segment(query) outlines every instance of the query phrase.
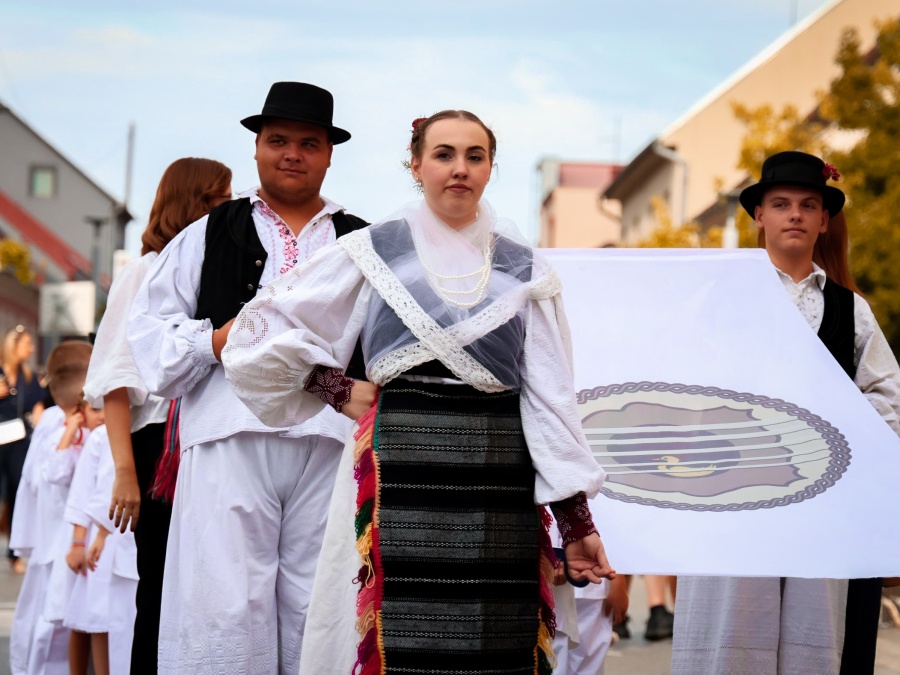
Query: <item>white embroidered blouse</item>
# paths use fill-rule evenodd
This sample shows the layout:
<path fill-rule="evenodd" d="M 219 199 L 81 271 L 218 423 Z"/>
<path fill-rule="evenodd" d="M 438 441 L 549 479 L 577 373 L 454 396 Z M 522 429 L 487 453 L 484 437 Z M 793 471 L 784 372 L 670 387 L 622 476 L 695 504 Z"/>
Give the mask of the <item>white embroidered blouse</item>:
<path fill-rule="evenodd" d="M 180 428 L 182 448 L 229 437 L 243 431 L 273 433 L 293 438 L 317 434 L 344 442 L 351 424 L 347 418 L 329 408 L 301 423 L 292 419 L 274 429 L 262 423 L 233 393 L 212 350 L 212 325 L 208 319 L 194 320 L 204 257 L 207 220 L 205 216 L 184 230 L 169 243 L 150 270 L 135 299 L 128 326 L 128 342 L 139 372 L 150 392 L 168 399 L 183 396 Z M 262 203 L 255 189 L 241 196 L 249 196 L 253 204 L 252 217 L 260 240 L 268 255 L 261 278 L 263 288 L 275 280 L 284 265 L 292 268 L 295 251 L 313 254 L 315 248 L 335 239 L 331 215 L 343 208 L 323 197 L 324 207 L 303 229 L 292 246 L 281 233 L 281 223 L 262 209 Z M 312 235 L 313 241 L 304 241 Z"/>
<path fill-rule="evenodd" d="M 444 331 L 419 306 L 372 249 L 370 227 L 343 237 L 336 245 L 322 250 L 307 262 L 269 284 L 240 312 L 222 354 L 226 375 L 238 397 L 268 425 L 279 426 L 308 419 L 325 406 L 319 398 L 303 390 L 307 379 L 317 364 L 333 368 L 346 368 L 375 298 L 381 296 L 419 340 L 415 344 L 402 347 L 366 366 L 371 381 L 382 385 L 408 368 L 436 357 L 461 380 L 488 392 L 510 389 L 461 349 L 474 335 L 491 329 L 498 317 L 479 320 L 479 314 Z M 536 281 L 524 306 L 525 335 L 520 368 L 521 413 L 524 433 L 537 474 L 535 501 L 542 504 L 561 501 L 582 491 L 593 497 L 606 477 L 591 455 L 576 411 L 569 342 L 556 275 Z"/>

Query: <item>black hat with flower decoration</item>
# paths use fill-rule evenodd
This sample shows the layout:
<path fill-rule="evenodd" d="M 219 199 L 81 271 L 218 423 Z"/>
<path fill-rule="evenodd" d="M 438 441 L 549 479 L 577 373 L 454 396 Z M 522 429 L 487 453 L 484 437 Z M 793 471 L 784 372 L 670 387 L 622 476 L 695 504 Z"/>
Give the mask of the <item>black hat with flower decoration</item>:
<path fill-rule="evenodd" d="M 760 181 L 744 189 L 740 195 L 740 203 L 751 217 L 755 219 L 755 208 L 761 204 L 765 192 L 771 188 L 783 185 L 810 188 L 822 193 L 824 209 L 833 217 L 842 210 L 845 200 L 845 195 L 841 190 L 827 183 L 828 179 L 837 181 L 841 178 L 834 166 L 811 154 L 795 151 L 786 151 L 768 157 L 763 163 Z"/>

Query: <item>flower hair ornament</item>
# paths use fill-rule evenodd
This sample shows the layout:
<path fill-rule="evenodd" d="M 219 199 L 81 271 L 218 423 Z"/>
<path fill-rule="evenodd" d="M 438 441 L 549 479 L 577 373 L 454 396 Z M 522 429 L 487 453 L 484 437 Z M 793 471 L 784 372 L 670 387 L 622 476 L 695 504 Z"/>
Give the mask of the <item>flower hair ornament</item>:
<path fill-rule="evenodd" d="M 835 166 L 829 163 L 825 163 L 823 167 L 822 172 L 825 177 L 826 181 L 830 179 L 834 180 L 836 182 L 840 180 L 840 175 Z"/>
<path fill-rule="evenodd" d="M 428 119 L 424 117 L 420 117 L 415 119 L 412 121 L 412 131 L 415 132 L 420 124 Z"/>

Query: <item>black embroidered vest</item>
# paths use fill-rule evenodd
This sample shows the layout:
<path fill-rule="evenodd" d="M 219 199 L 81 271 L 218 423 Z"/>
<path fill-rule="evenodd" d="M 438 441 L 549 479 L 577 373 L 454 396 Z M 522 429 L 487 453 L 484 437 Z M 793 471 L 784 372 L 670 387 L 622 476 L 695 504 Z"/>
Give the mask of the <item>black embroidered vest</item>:
<path fill-rule="evenodd" d="M 824 297 L 824 311 L 822 323 L 818 332 L 818 336 L 835 359 L 851 379 L 855 378 L 856 370 L 854 359 L 855 327 L 854 310 L 854 295 L 852 291 L 827 278 L 823 291 Z"/>
<path fill-rule="evenodd" d="M 200 319 L 208 318 L 216 330 L 237 315 L 245 304 L 254 298 L 260 286 L 260 281 L 267 254 L 259 239 L 252 217 L 252 206 L 249 197 L 226 202 L 211 210 L 206 227 L 205 246 L 195 318 Z M 366 226 L 367 222 L 353 215 L 338 212 L 331 215 L 337 238 Z M 361 348 L 358 344 L 353 360 L 347 370 L 349 376 L 365 380 Z"/>

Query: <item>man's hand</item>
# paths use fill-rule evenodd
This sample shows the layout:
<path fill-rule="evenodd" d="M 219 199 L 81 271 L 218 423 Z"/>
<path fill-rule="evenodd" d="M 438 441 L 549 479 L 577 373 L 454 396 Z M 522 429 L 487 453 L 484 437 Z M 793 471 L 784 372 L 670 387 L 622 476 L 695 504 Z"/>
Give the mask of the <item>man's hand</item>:
<path fill-rule="evenodd" d="M 562 564 L 557 567 L 553 569 L 552 573 L 551 582 L 553 586 L 561 586 L 569 583 L 565 575 L 565 568 Z"/>
<path fill-rule="evenodd" d="M 341 412 L 354 421 L 358 419 L 368 411 L 374 404 L 378 389 L 376 385 L 366 381 L 356 381 L 351 389 L 350 400 L 342 406 Z"/>
<path fill-rule="evenodd" d="M 228 335 L 235 320 L 234 317 L 220 328 L 213 331 L 212 338 L 212 345 L 214 356 L 221 363 L 221 353 L 226 344 Z"/>
<path fill-rule="evenodd" d="M 593 583 L 601 583 L 603 578 L 614 579 L 616 575 L 608 560 L 602 543 L 597 532 L 570 543 L 564 548 L 570 576 L 575 581 L 586 579 Z"/>
<path fill-rule="evenodd" d="M 112 492 L 112 498 L 108 517 L 114 522 L 114 526 L 124 533 L 130 524 L 131 530 L 135 530 L 139 516 L 141 500 L 141 494 L 134 467 L 128 467 L 121 470 L 117 470 Z"/>

